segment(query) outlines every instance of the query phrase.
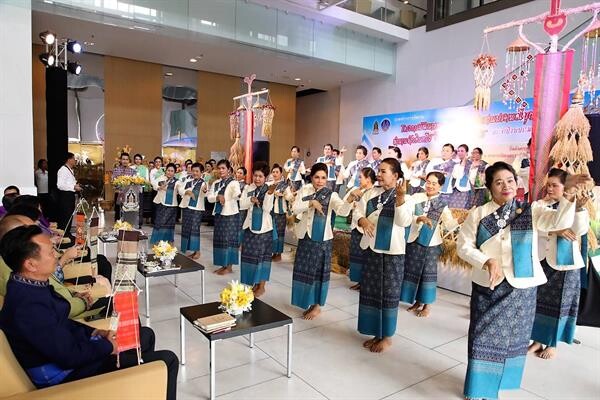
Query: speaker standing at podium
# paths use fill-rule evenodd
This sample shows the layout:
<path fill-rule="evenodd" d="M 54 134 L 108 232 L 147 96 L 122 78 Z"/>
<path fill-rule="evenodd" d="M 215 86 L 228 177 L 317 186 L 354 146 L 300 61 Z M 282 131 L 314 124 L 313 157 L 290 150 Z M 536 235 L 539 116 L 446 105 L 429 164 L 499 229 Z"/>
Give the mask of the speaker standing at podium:
<path fill-rule="evenodd" d="M 81 191 L 81 187 L 77 182 L 73 169 L 76 165 L 76 161 L 73 153 L 68 152 L 65 164 L 58 170 L 57 177 L 57 217 L 58 227 L 65 230 L 65 237 L 71 237 L 70 231 L 72 222 L 71 218 L 75 209 L 75 193 Z"/>

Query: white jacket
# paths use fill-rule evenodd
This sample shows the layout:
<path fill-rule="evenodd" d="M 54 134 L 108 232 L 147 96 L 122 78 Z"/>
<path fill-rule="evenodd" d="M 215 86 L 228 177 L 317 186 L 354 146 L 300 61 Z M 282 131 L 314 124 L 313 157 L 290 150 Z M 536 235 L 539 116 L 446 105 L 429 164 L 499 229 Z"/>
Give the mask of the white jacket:
<path fill-rule="evenodd" d="M 429 244 L 429 247 L 440 245 L 443 242 L 441 233 L 442 229 L 442 225 L 446 230 L 452 231 L 459 225 L 452 215 L 450 209 L 446 206 L 443 210 L 434 231 L 433 236 Z M 414 242 L 418 237 L 424 223 L 417 223 L 416 221 L 419 216 L 415 215 L 413 210 L 412 221 L 409 234 L 408 243 Z M 429 199 L 430 201 L 439 197 L 439 195 L 429 198 L 427 197 L 426 193 L 417 193 L 411 196 L 413 207 L 420 203 L 425 202 Z M 424 215 L 427 216 L 426 212 Z"/>
<path fill-rule="evenodd" d="M 288 174 L 287 177 L 288 180 L 295 182 L 299 181 L 303 181 L 303 175 L 305 174 L 306 170 L 304 162 L 302 160 L 295 176 L 292 176 L 294 163 L 295 159 L 289 158 L 285 163 L 283 167 L 284 171 Z"/>
<path fill-rule="evenodd" d="M 294 228 L 297 239 L 303 239 L 307 234 L 310 238 L 312 234 L 312 225 L 315 213 L 315 209 L 309 206 L 309 202 L 302 199 L 315 193 L 314 185 L 310 184 L 302 187 L 297 193 L 293 208 L 293 212 L 299 219 Z M 328 211 L 326 217 L 325 231 L 323 240 L 325 241 L 333 239 L 333 233 L 330 221 L 332 212 L 336 212 L 337 215 L 344 216 L 348 215 L 352 207 L 352 205 L 343 201 L 336 192 L 332 192 L 329 203 Z"/>
<path fill-rule="evenodd" d="M 269 232 L 273 230 L 271 211 L 273 208 L 274 195 L 266 193 L 263 200 L 262 209 L 262 222 L 260 230 L 252 230 L 252 218 L 253 208 L 257 206 L 252 203 L 250 194 L 256 190 L 256 185 L 253 183 L 245 186 L 243 195 L 240 200 L 240 206 L 248 210 L 245 220 L 243 222 L 243 229 L 250 229 L 252 233 L 259 234 Z"/>
<path fill-rule="evenodd" d="M 238 204 L 238 200 L 241 194 L 240 185 L 236 180 L 232 180 L 226 187 L 224 195 L 225 201 L 222 208 L 221 215 L 226 216 L 234 215 L 239 213 Z M 212 203 L 216 203 L 218 194 L 217 189 L 218 184 L 223 180 L 218 178 L 211 186 L 208 192 L 206 197 L 208 201 Z M 215 215 L 216 207 L 213 211 L 213 215 Z"/>
<path fill-rule="evenodd" d="M 205 210 L 204 202 L 206 195 L 203 189 L 207 187 L 207 185 L 204 181 L 197 182 L 195 188 L 197 189 L 199 185 L 199 191 L 197 199 L 196 206 L 190 206 L 191 196 L 186 194 L 185 195 L 186 191 L 191 191 L 194 189 L 194 185 L 193 181 L 180 182 L 178 186 L 179 194 L 182 198 L 182 199 L 179 205 L 180 208 L 188 208 L 192 210 L 203 211 Z M 188 189 L 188 184 L 190 184 Z"/>
<path fill-rule="evenodd" d="M 177 197 L 179 185 L 182 183 L 178 181 L 175 181 L 175 187 L 174 185 L 173 195 L 170 203 L 167 203 L 167 190 L 160 190 L 159 185 L 160 182 L 167 182 L 168 178 L 164 175 L 162 175 L 154 182 L 153 186 L 157 193 L 153 201 L 156 204 L 161 204 L 165 206 L 172 207 L 178 207 L 178 199 Z M 176 178 L 171 178 L 174 180 Z"/>

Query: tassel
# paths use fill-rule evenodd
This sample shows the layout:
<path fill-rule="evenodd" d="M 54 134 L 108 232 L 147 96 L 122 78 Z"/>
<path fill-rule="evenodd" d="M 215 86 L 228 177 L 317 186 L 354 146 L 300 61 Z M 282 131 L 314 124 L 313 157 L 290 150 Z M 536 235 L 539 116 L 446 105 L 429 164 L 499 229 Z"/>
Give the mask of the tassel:
<path fill-rule="evenodd" d="M 238 134 L 233 145 L 231 146 L 229 160 L 233 168 L 236 169 L 244 164 L 244 150 L 241 145 L 240 140 L 240 136 Z"/>

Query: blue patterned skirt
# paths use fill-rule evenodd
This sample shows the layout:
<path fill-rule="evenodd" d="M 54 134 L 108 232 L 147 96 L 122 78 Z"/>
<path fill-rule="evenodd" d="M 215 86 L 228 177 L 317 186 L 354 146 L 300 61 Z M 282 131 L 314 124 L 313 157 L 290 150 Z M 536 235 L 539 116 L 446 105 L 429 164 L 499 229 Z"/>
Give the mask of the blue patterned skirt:
<path fill-rule="evenodd" d="M 245 230 L 243 229 L 243 225 L 247 216 L 248 210 L 239 210 L 239 243 L 243 243 L 244 234 Z"/>
<path fill-rule="evenodd" d="M 178 207 L 169 207 L 162 204 L 156 204 L 156 212 L 153 230 L 150 240 L 150 244 L 154 244 L 162 240 L 170 242 L 174 242 L 175 226 L 178 209 Z"/>
<path fill-rule="evenodd" d="M 470 309 L 470 324 L 468 338 L 468 364 L 464 390 L 464 396 L 470 398 L 497 399 L 500 390 L 520 388 L 535 313 L 536 295 L 536 288 L 516 289 L 505 280 L 493 290 L 473 283 Z"/>
<path fill-rule="evenodd" d="M 213 263 L 214 265 L 223 267 L 240 263 L 239 262 L 239 214 L 236 214 L 228 216 L 218 214 L 214 216 L 215 222 L 213 237 Z"/>
<path fill-rule="evenodd" d="M 416 301 L 423 304 L 432 304 L 436 299 L 437 273 L 437 263 L 442 250 L 440 245 L 436 246 L 426 247 L 419 244 L 415 241 L 406 245 L 406 254 L 404 276 L 402 283 L 401 296 L 400 301 L 412 304 Z"/>
<path fill-rule="evenodd" d="M 365 262 L 363 266 L 361 284 L 359 303 L 358 331 L 363 334 L 381 338 L 394 336 L 396 330 L 398 309 L 405 259 L 405 255 L 392 255 L 376 253 L 368 248 L 365 252 Z"/>
<path fill-rule="evenodd" d="M 359 283 L 361 282 L 362 268 L 364 262 L 365 252 L 360 246 L 360 242 L 363 236 L 357 229 L 353 229 L 351 233 L 350 243 L 349 258 L 349 277 L 350 281 Z"/>
<path fill-rule="evenodd" d="M 467 209 L 471 206 L 472 200 L 472 191 L 461 192 L 454 188 L 452 194 L 448 195 L 448 207 L 451 208 Z"/>
<path fill-rule="evenodd" d="M 574 338 L 579 305 L 580 289 L 580 270 L 559 271 L 551 268 L 544 259 L 541 263 L 548 281 L 546 284 L 537 287 L 537 306 L 531 339 L 535 341 L 555 348 L 560 341 L 571 344 Z"/>
<path fill-rule="evenodd" d="M 181 246 L 180 251 L 185 253 L 187 251 L 200 251 L 200 226 L 201 224 L 203 211 L 186 208 L 182 210 Z"/>
<path fill-rule="evenodd" d="M 313 305 L 317 304 L 324 306 L 326 301 L 328 290 L 330 277 L 333 240 L 321 241 L 312 241 L 307 234 L 304 238 L 299 240 L 293 268 L 292 297 L 291 303 L 301 308 L 306 309 Z"/>
<path fill-rule="evenodd" d="M 274 229 L 272 251 L 273 254 L 282 254 L 284 249 L 285 233 L 286 228 L 287 218 L 286 214 L 278 214 L 274 213 L 273 215 Z"/>
<path fill-rule="evenodd" d="M 271 267 L 272 245 L 273 240 L 271 231 L 260 234 L 253 233 L 248 228 L 244 235 L 244 240 L 242 245 L 241 260 L 241 282 L 247 285 L 254 285 L 264 281 L 268 281 L 270 276 Z"/>

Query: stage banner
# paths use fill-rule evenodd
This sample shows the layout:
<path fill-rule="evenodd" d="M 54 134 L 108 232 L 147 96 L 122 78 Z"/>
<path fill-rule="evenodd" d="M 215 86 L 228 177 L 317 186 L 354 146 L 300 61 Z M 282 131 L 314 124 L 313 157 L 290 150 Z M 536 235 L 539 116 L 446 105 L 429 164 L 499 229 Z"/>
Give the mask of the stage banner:
<path fill-rule="evenodd" d="M 525 106 L 515 110 L 514 104 L 512 109 L 501 101 L 493 102 L 487 112 L 480 112 L 474 109 L 472 105 L 383 115 L 369 116 L 363 118 L 362 144 L 370 150 L 374 147 L 380 147 L 386 155 L 387 146 L 398 146 L 403 154 L 403 160 L 409 162 L 416 159 L 418 147 L 428 147 L 430 159 L 440 156 L 442 146 L 446 143 L 450 143 L 457 147 L 461 144 L 467 144 L 470 150 L 479 146 L 483 151 L 483 159 L 489 163 L 501 160 L 511 163 L 517 157 L 527 156 L 527 141 L 531 138 L 533 113 L 532 99 L 525 99 L 520 103 Z"/>

